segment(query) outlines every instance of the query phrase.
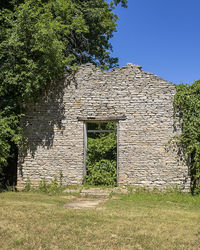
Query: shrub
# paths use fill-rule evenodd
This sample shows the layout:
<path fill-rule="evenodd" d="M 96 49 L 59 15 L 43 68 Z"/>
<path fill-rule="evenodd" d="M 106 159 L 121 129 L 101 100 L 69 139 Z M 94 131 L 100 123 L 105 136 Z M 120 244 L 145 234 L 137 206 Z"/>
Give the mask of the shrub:
<path fill-rule="evenodd" d="M 85 182 L 87 184 L 96 186 L 96 185 L 115 186 L 116 184 L 116 178 L 117 174 L 116 167 L 116 161 L 112 161 L 104 159 L 101 160 L 93 164 L 87 166 L 87 174 Z"/>

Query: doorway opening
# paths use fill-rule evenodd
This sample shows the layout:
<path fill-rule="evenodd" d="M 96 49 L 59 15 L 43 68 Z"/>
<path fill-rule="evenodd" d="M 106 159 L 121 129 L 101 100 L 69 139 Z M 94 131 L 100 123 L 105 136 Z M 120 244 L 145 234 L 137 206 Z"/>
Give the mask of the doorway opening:
<path fill-rule="evenodd" d="M 102 122 L 86 122 L 85 125 L 85 173 L 84 184 L 92 186 L 108 186 L 112 187 L 117 186 L 117 122 L 106 122 L 100 121 Z"/>

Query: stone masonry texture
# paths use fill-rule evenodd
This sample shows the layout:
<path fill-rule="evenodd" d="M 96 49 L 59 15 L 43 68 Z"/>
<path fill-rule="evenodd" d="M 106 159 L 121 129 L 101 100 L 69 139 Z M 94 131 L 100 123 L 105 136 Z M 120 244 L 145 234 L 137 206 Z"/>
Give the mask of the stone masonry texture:
<path fill-rule="evenodd" d="M 86 119 L 90 117 L 106 120 L 111 117 L 118 123 L 118 185 L 129 185 L 162 189 L 168 187 L 177 187 L 184 190 L 189 190 L 190 182 L 188 169 L 181 152 L 174 143 L 168 142 L 181 131 L 174 127 L 173 112 L 173 101 L 176 90 L 174 85 L 150 73 L 143 72 L 139 65 L 128 64 L 124 67 L 114 69 L 110 72 L 103 72 L 90 63 L 80 67 L 76 74 L 69 74 L 55 86 L 51 89 L 36 103 L 28 105 L 25 117 L 21 120 L 24 136 L 24 142 L 19 151 L 18 170 L 18 188 L 22 188 L 29 178 L 32 185 L 37 185 L 44 178 L 49 182 L 61 178 L 64 185 L 82 184 L 85 172 L 84 159 L 84 121 L 77 118 L 82 117 Z M 125 117 L 122 121 L 119 117 Z"/>

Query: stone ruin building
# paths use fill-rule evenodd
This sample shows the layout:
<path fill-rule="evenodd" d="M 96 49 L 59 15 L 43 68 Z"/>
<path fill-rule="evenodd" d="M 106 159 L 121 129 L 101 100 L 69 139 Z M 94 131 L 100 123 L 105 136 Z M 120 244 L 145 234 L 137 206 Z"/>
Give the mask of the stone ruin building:
<path fill-rule="evenodd" d="M 18 188 L 22 188 L 28 179 L 35 186 L 44 178 L 49 182 L 62 173 L 62 183 L 65 185 L 82 184 L 86 169 L 85 164 L 86 157 L 87 123 L 113 121 L 117 122 L 117 185 L 129 185 L 153 188 L 179 187 L 184 190 L 189 190 L 190 182 L 188 168 L 181 155 L 180 150 L 168 141 L 179 133 L 174 126 L 173 113 L 173 100 L 176 90 L 174 85 L 150 73 L 142 71 L 140 66 L 127 63 L 125 67 L 114 69 L 110 72 L 103 72 L 91 64 L 84 65 L 73 75 L 68 75 L 36 103 L 29 105 L 26 111 L 26 115 L 22 122 L 25 144 L 20 148 L 18 164 Z"/>

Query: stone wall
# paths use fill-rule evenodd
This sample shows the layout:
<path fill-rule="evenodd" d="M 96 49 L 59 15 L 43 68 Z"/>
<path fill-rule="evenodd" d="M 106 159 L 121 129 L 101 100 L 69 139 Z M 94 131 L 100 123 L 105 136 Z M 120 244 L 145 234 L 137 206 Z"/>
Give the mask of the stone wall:
<path fill-rule="evenodd" d="M 178 186 L 182 189 L 188 189 L 190 184 L 190 179 L 188 173 L 188 168 L 184 162 L 178 148 L 168 144 L 170 139 L 177 134 L 173 125 L 173 100 L 175 92 L 175 87 L 170 83 L 158 77 L 153 74 L 142 71 L 140 66 L 129 64 L 125 67 L 114 69 L 110 72 L 102 72 L 90 63 L 79 68 L 78 72 L 73 76 L 68 76 L 37 103 L 28 107 L 26 116 L 22 121 L 22 126 L 24 130 L 24 141 L 26 142 L 20 151 L 18 167 L 18 187 L 23 187 L 28 177 L 31 181 L 35 185 L 43 178 L 50 181 L 63 175 L 63 184 L 81 184 L 84 176 L 84 121 L 80 121 L 77 117 L 90 117 L 107 120 L 110 117 L 126 117 L 126 120 L 118 120 L 118 184 L 161 188 Z"/>

